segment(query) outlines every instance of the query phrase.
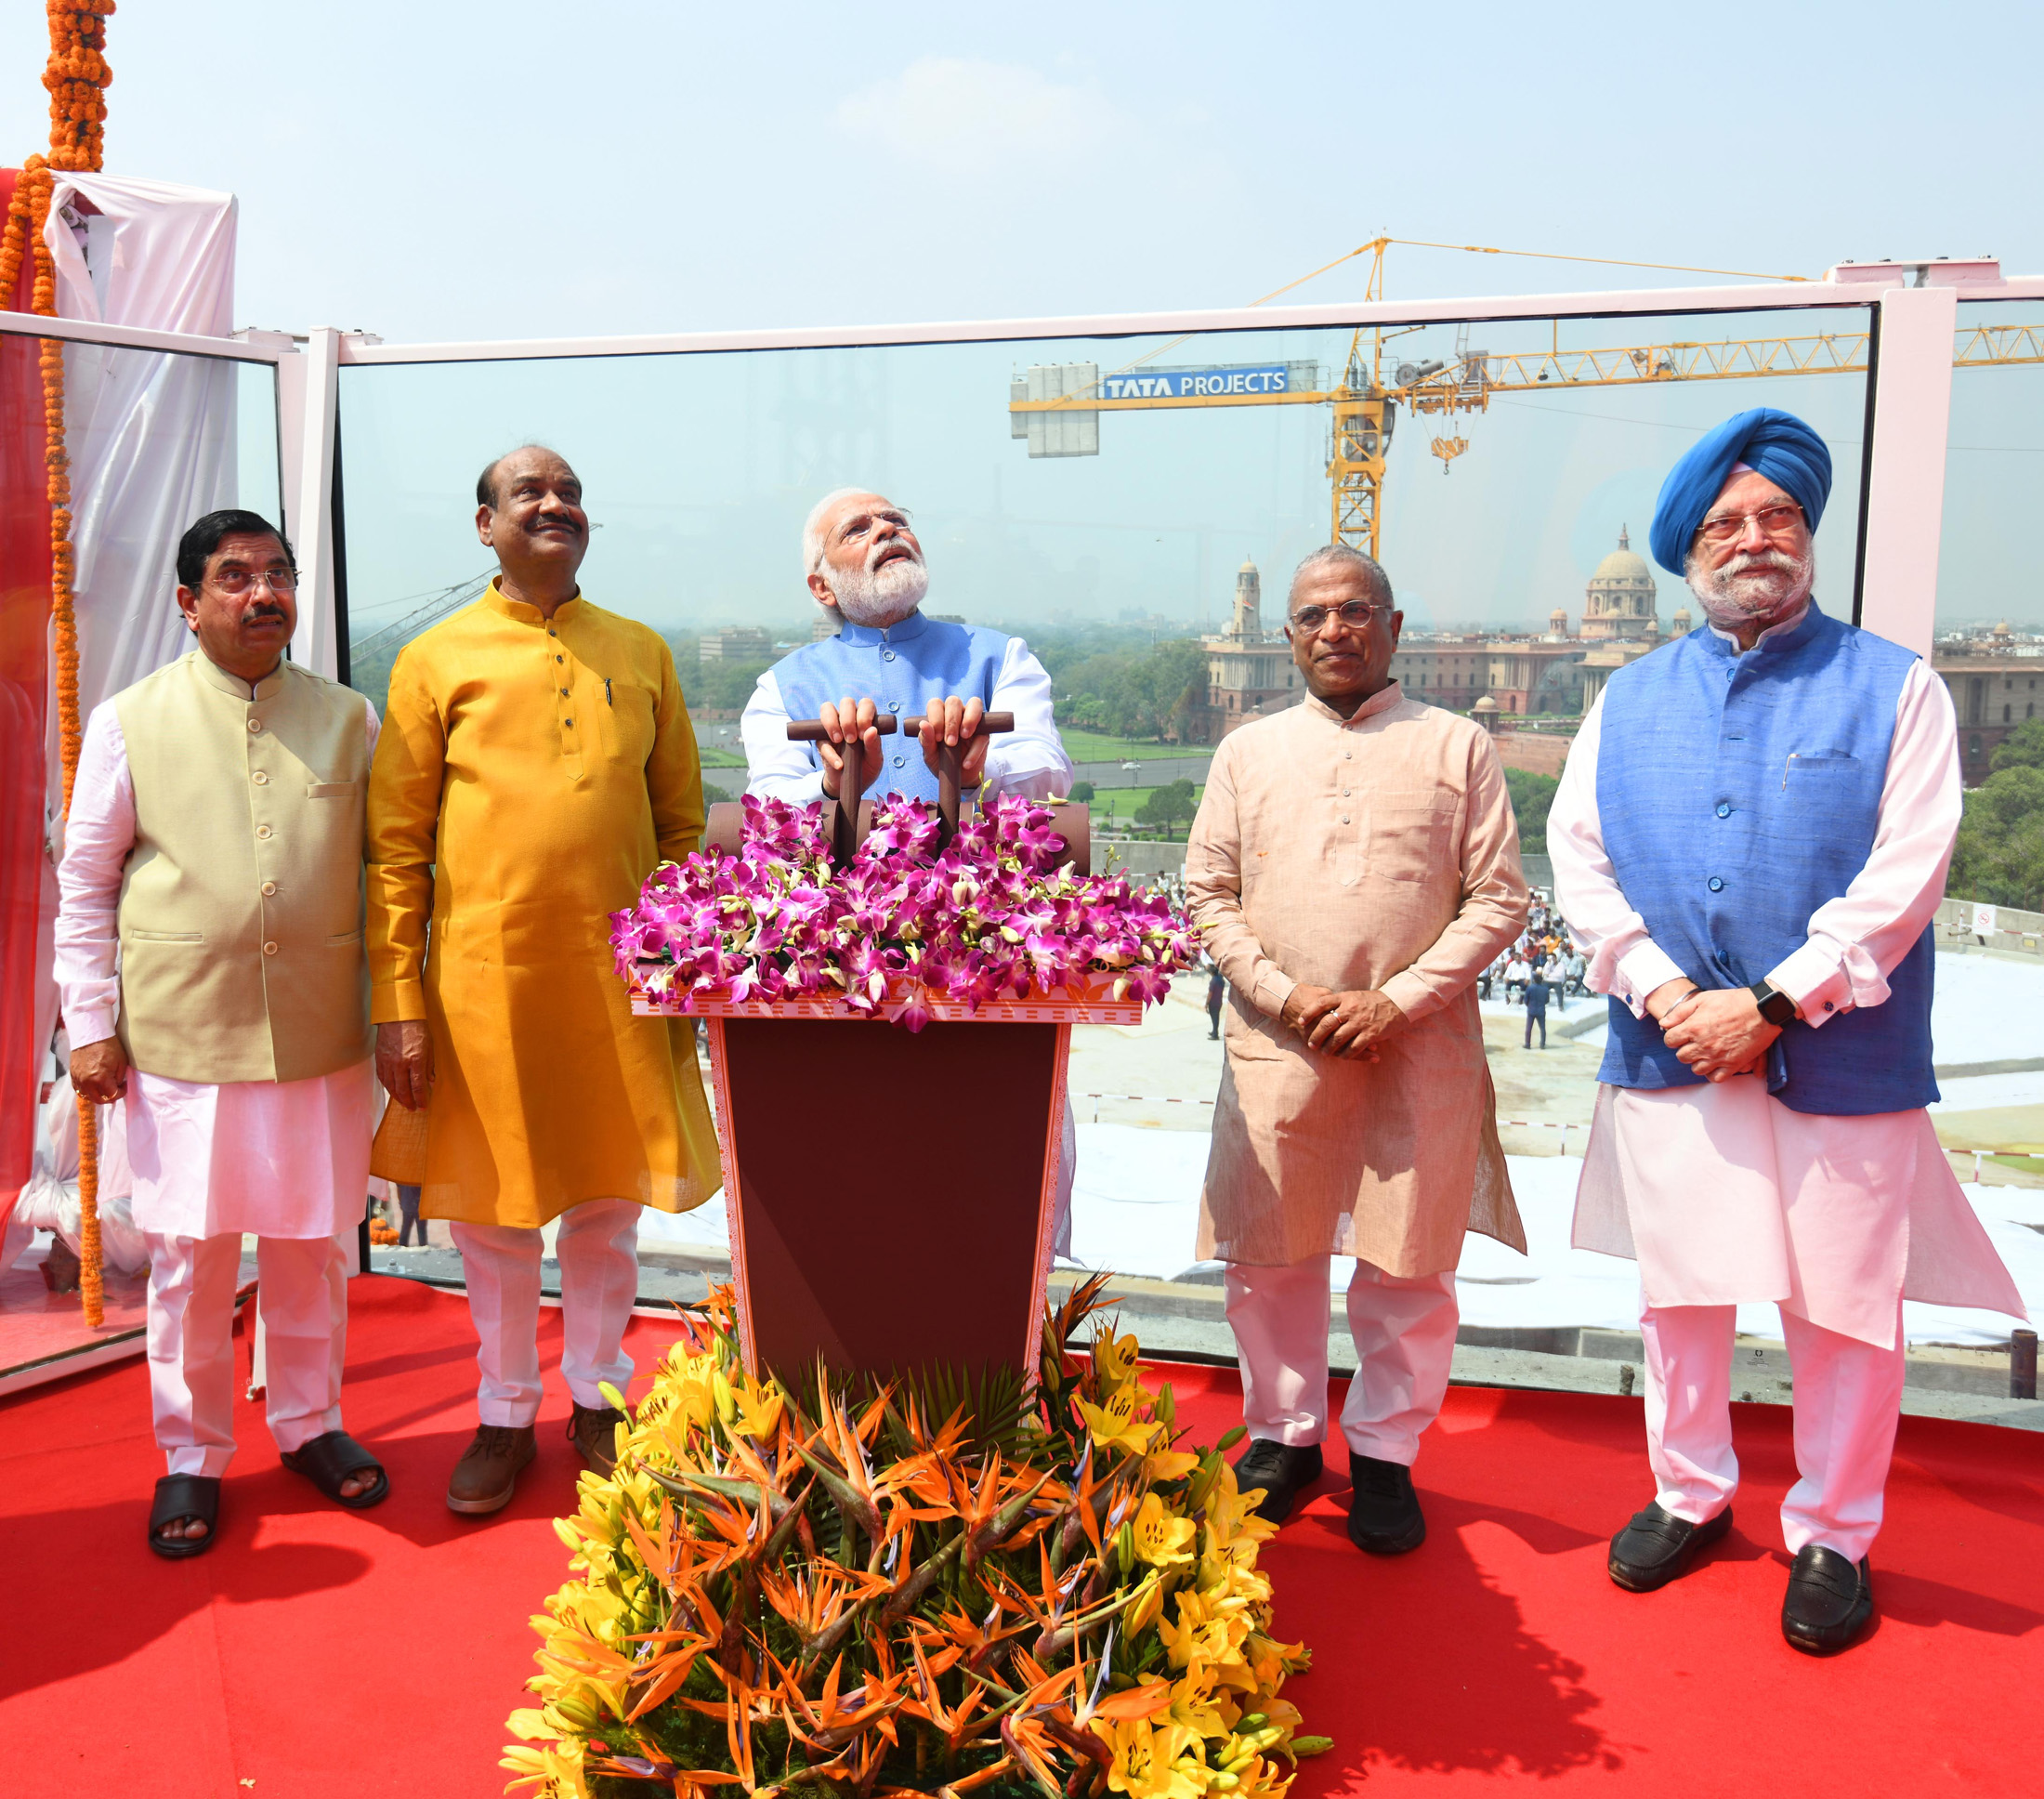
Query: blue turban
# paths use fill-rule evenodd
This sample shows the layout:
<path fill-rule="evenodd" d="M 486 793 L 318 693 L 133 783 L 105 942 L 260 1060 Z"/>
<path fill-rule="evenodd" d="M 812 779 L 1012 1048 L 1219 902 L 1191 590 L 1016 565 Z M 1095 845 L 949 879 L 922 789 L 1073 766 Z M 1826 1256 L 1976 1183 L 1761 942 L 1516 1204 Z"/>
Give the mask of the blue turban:
<path fill-rule="evenodd" d="M 1833 481 L 1831 457 L 1822 439 L 1802 420 L 1779 409 L 1762 407 L 1740 413 L 1706 435 L 1672 469 L 1660 490 L 1649 542 L 1655 559 L 1671 573 L 1682 575 L 1695 534 L 1737 465 L 1744 463 L 1777 486 L 1802 507 L 1808 526 L 1815 531 Z"/>

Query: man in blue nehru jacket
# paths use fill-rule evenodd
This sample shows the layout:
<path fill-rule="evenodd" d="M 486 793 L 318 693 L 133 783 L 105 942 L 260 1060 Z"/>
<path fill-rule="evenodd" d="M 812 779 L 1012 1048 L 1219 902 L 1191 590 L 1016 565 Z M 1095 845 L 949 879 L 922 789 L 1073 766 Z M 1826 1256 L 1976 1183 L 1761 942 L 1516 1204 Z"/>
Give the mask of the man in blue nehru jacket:
<path fill-rule="evenodd" d="M 836 794 L 845 736 L 861 732 L 867 793 L 937 800 L 937 747 L 968 741 L 987 712 L 1012 712 L 1014 731 L 971 741 L 963 761 L 961 795 L 1010 794 L 1042 801 L 1068 793 L 1074 773 L 1054 723 L 1051 678 L 1023 640 L 995 631 L 927 618 L 918 610 L 929 585 L 923 554 L 905 510 L 869 490 L 846 488 L 827 494 L 811 511 L 804 531 L 804 565 L 810 592 L 839 626 L 836 635 L 796 650 L 761 676 L 740 722 L 751 794 L 803 804 Z M 1070 1201 L 1076 1168 L 1076 1123 L 1068 1097 L 1060 1148 L 1054 1252 L 1070 1253 Z M 926 718 L 920 748 L 900 734 L 883 740 L 873 727 L 879 713 Z M 791 719 L 821 719 L 831 741 L 814 744 L 788 742 L 785 729 Z"/>
<path fill-rule="evenodd" d="M 937 756 L 940 742 L 955 746 L 970 735 L 986 711 L 1013 712 L 1014 731 L 972 742 L 963 760 L 962 789 L 1044 799 L 1068 792 L 1073 771 L 1055 728 L 1050 677 L 1023 640 L 998 632 L 926 618 L 919 609 L 929 585 L 923 553 L 905 511 L 875 492 L 849 487 L 827 494 L 811 511 L 803 534 L 804 569 L 811 594 L 839 625 L 836 635 L 796 650 L 762 676 L 740 722 L 751 794 L 803 804 L 835 794 L 842 760 L 837 748 L 850 731 L 862 731 L 868 794 L 937 799 Z M 900 734 L 883 744 L 873 724 L 880 712 L 927 719 L 920 748 Z M 784 728 L 791 719 L 821 719 L 831 738 L 819 744 L 788 742 Z"/>
<path fill-rule="evenodd" d="M 1916 654 L 1825 613 L 1814 597 L 1815 532 L 1832 479 L 1828 448 L 1802 420 L 1765 407 L 1740 414 L 1704 437 L 1666 479 L 1651 532 L 1653 555 L 1697 594 L 1708 623 L 1617 673 L 1576 739 L 1547 826 L 1558 897 L 1574 938 L 1591 956 L 1587 985 L 1611 996 L 1607 1050 L 1576 1206 L 1575 1245 L 1635 1259 L 1641 1274 L 1647 1445 L 1656 1497 L 1614 1540 L 1607 1570 L 1618 1587 L 1641 1594 L 1668 1584 L 1729 1529 L 1738 1469 L 1730 1440 L 1730 1370 L 1738 1306 L 1775 1302 L 1792 1364 L 1796 1481 L 1782 1504 L 1783 1537 L 1793 1558 L 1780 1625 L 1794 1648 L 1832 1653 L 1854 1641 L 1874 1611 L 1867 1550 L 1879 1530 L 1905 1374 L 1902 1299 L 2023 1313 L 2015 1287 L 1952 1175 L 1931 1124 L 1933 927 L 1961 811 L 1954 712 L 1946 689 Z"/>

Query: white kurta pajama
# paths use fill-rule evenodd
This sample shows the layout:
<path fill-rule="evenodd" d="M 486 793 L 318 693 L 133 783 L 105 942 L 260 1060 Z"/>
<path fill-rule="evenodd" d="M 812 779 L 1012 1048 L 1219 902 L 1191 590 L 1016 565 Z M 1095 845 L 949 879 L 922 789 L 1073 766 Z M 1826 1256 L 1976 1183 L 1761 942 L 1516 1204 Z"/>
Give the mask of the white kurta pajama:
<path fill-rule="evenodd" d="M 1843 1117 L 1799 1112 L 1770 1096 L 1762 1074 L 1659 1091 L 1601 1086 L 1579 1189 L 1573 1244 L 1637 1260 L 1641 1273 L 1649 1457 L 1662 1509 L 1698 1523 L 1728 1504 L 1738 1479 L 1729 1430 L 1730 1369 L 1736 1305 L 1762 1301 L 1779 1304 L 1793 1372 L 1799 1480 L 1783 1504 L 1783 1531 L 1791 1555 L 1815 1543 L 1860 1561 L 1878 1531 L 1903 1382 L 1902 1298 L 2024 1314 L 2020 1295 L 1949 1170 L 1926 1110 Z M 1872 852 L 1845 892 L 1812 913 L 1807 939 L 1768 975 L 1812 1026 L 1889 997 L 1888 977 L 1920 938 L 1940 900 L 1960 810 L 1955 722 L 1946 689 L 1920 661 L 1902 681 Z M 1661 948 L 1618 886 L 1600 827 L 1597 791 L 1601 698 L 1573 744 L 1547 823 L 1557 893 L 1576 942 L 1591 955 L 1587 982 L 1643 1017 L 1645 997 L 1687 973 Z"/>
<path fill-rule="evenodd" d="M 334 1237 L 360 1225 L 366 1204 L 373 1096 L 373 1064 L 367 1060 L 326 1075 L 284 1082 L 192 1083 L 130 1068 L 124 1106 L 133 1184 L 131 1213 L 150 1249 L 149 1353 L 156 1434 L 172 1473 L 218 1477 L 233 1455 L 231 1301 L 244 1234 L 258 1237 L 258 1303 L 267 1336 L 266 1412 L 277 1446 L 286 1453 L 341 1425 L 340 1382 L 345 1338 L 345 1256 Z M 115 702 L 95 708 L 84 737 L 59 876 L 62 902 L 55 931 L 55 967 L 67 1034 L 77 1048 L 114 1036 L 121 1005 L 116 925 L 124 868 L 138 835 L 135 785 Z M 361 701 L 366 744 L 372 751 L 379 726 L 373 705 Z"/>

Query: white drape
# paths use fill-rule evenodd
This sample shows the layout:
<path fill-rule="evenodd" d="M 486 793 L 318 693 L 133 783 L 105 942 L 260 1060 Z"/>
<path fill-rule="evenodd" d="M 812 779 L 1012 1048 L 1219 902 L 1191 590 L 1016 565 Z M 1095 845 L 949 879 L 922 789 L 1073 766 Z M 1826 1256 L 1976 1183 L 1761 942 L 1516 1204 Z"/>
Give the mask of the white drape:
<path fill-rule="evenodd" d="M 233 503 L 237 484 L 235 364 L 186 356 L 75 344 L 66 349 L 66 430 L 72 503 L 82 719 L 100 702 L 183 653 L 190 642 L 175 604 L 175 549 L 181 533 L 203 513 Z M 231 333 L 237 203 L 231 194 L 104 174 L 59 172 L 45 235 L 55 267 L 59 317 L 223 338 Z M 48 1044 L 58 1014 L 49 940 L 57 902 L 53 865 L 46 879 L 38 956 L 36 1044 Z M 52 653 L 47 762 L 53 843 L 60 845 L 61 781 Z"/>

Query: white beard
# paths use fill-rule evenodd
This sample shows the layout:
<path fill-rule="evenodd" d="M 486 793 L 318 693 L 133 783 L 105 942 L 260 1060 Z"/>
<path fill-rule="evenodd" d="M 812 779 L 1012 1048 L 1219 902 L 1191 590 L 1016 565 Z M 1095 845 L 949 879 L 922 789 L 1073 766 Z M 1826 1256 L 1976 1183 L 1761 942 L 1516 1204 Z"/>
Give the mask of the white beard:
<path fill-rule="evenodd" d="M 847 622 L 871 628 L 885 628 L 900 622 L 915 611 L 927 594 L 928 572 L 921 558 L 912 555 L 894 559 L 876 571 L 862 567 L 855 571 L 830 570 L 830 583 L 839 611 Z"/>
<path fill-rule="evenodd" d="M 1687 584 L 1712 623 L 1728 631 L 1758 624 L 1764 627 L 1792 616 L 1805 603 L 1814 584 L 1815 549 L 1800 559 L 1775 548 L 1736 557 L 1722 569 L 1706 571 L 1693 556 L 1686 573 Z"/>

